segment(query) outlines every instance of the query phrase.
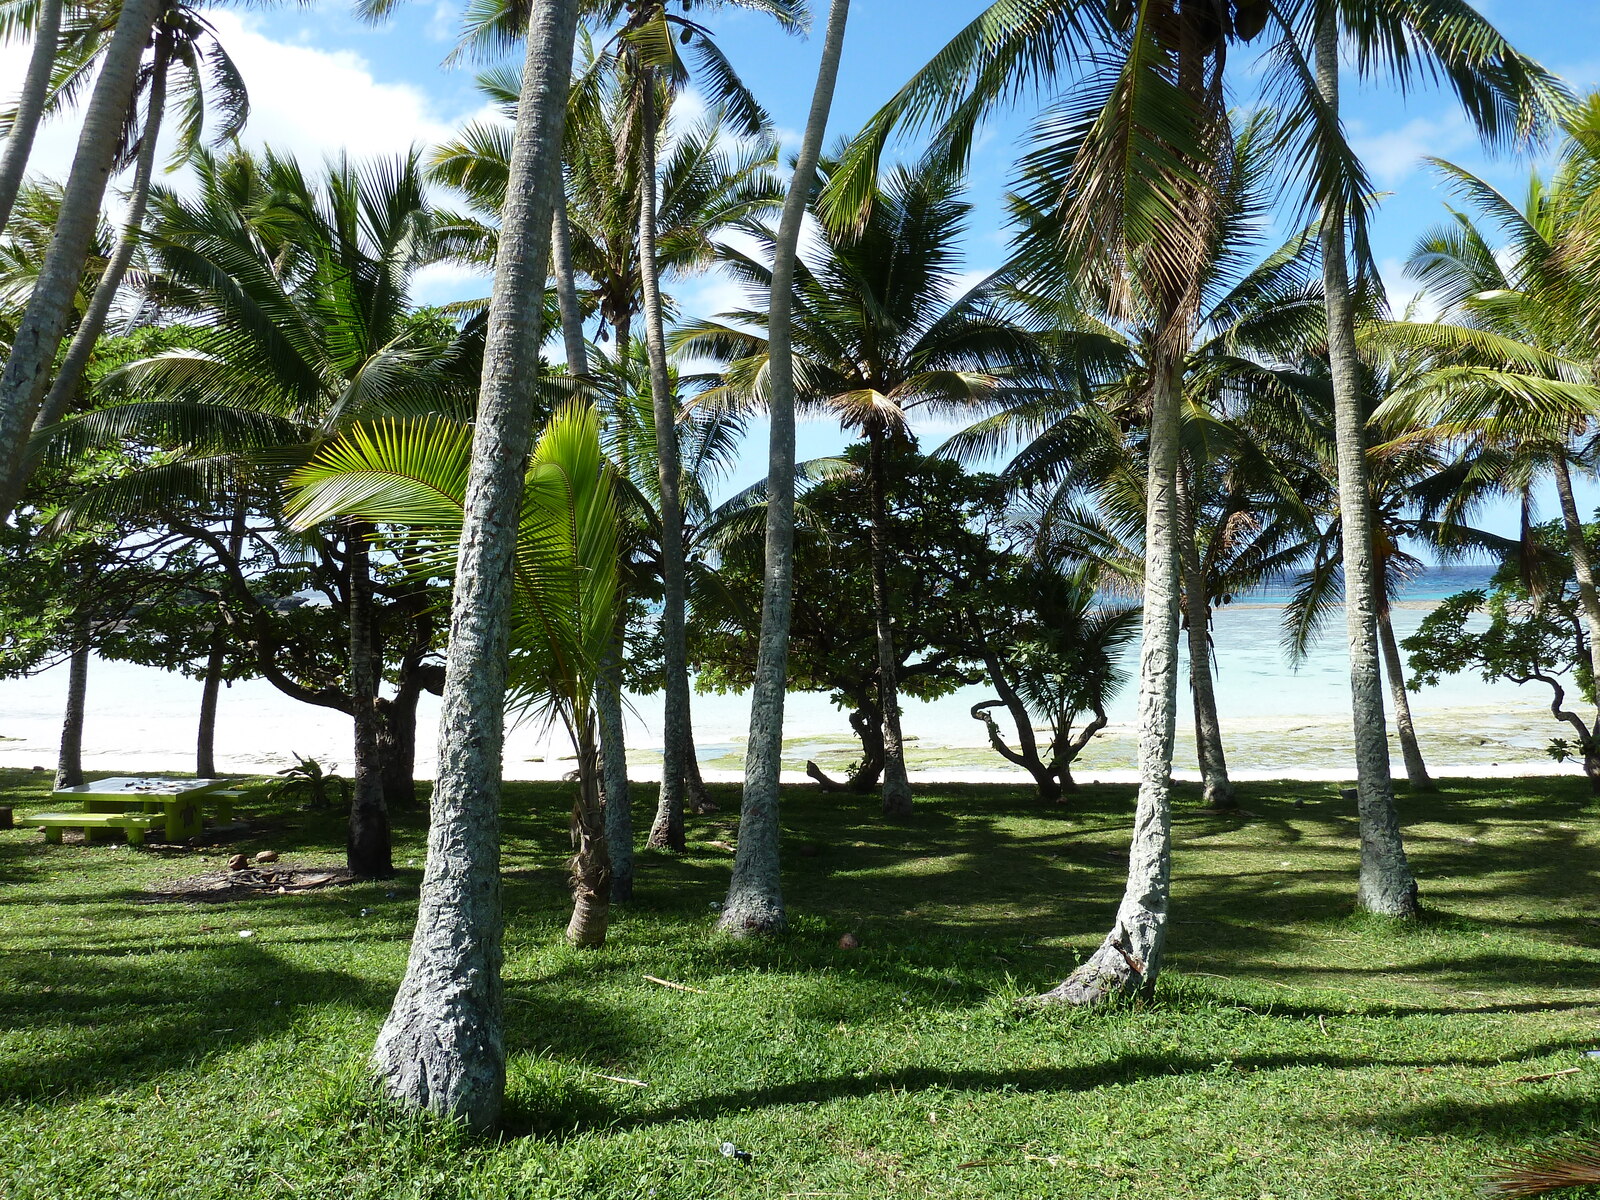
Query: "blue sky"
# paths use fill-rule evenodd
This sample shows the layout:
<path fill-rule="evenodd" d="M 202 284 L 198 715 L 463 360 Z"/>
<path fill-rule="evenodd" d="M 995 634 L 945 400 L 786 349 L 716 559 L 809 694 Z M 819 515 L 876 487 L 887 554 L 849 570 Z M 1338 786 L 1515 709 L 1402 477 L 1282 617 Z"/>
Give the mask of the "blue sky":
<path fill-rule="evenodd" d="M 312 158 L 346 145 L 356 154 L 399 151 L 409 142 L 432 142 L 484 108 L 472 85 L 472 68 L 444 68 L 461 8 L 459 0 L 411 0 L 388 23 L 373 27 L 355 19 L 344 4 L 321 1 L 310 6 L 218 12 L 219 29 L 238 56 L 257 105 L 251 136 Z M 1393 297 L 1402 302 L 1410 290 L 1398 270 L 1418 234 L 1442 218 L 1444 194 L 1418 160 L 1423 154 L 1451 158 L 1519 194 L 1530 165 L 1527 159 L 1485 157 L 1446 94 L 1424 86 L 1403 97 L 1387 87 L 1348 81 L 1346 120 L 1376 184 L 1387 193 L 1374 226 L 1374 247 Z M 918 67 L 982 7 L 976 0 L 855 0 L 829 138 L 853 131 Z M 804 121 L 816 65 L 817 40 L 785 37 L 764 16 L 731 9 L 702 15 L 791 144 Z M 1592 0 L 1484 0 L 1478 6 L 1520 47 L 1583 91 L 1600 85 L 1600 4 Z M 1005 249 L 998 208 L 1026 122 L 1026 111 L 996 120 L 976 152 L 970 174 L 974 213 L 966 266 L 975 272 L 998 265 Z M 679 281 L 673 288 L 684 311 L 707 315 L 735 302 L 738 294 L 718 278 Z M 463 271 L 437 270 L 424 281 L 423 298 L 437 301 L 484 293 L 483 284 Z M 834 429 L 815 423 L 801 428 L 801 455 L 830 453 L 843 443 Z M 750 453 L 728 488 L 753 481 L 764 468 L 764 429 L 756 428 Z M 57 127 L 40 148 L 43 161 L 65 155 L 71 130 Z M 1494 515 L 1494 524 L 1510 531 L 1515 517 L 1509 508 Z M 20 47 L 0 54 L 0 79 L 13 77 L 7 66 Z M 1249 100 L 1244 80 L 1236 99 Z"/>

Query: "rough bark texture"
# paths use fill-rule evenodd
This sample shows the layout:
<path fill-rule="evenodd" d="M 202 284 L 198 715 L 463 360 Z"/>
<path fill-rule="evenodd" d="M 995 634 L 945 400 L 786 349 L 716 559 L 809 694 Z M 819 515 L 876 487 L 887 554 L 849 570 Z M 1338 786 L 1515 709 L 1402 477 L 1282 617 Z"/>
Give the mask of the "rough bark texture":
<path fill-rule="evenodd" d="M 85 782 L 82 766 L 82 742 L 86 708 L 87 673 L 90 656 L 89 636 L 90 626 L 87 618 L 80 618 L 75 629 L 75 645 L 69 661 L 68 692 L 64 711 L 54 789 L 78 786 Z"/>
<path fill-rule="evenodd" d="M 573 898 L 573 911 L 565 934 L 569 942 L 579 948 L 596 948 L 603 946 L 607 934 L 611 893 L 611 872 L 608 852 L 606 822 L 600 791 L 600 768 L 592 713 L 580 717 L 578 732 L 578 786 L 571 818 L 571 833 L 574 851 L 570 864 L 570 879 Z"/>
<path fill-rule="evenodd" d="M 0 234 L 4 231 L 26 172 L 36 132 L 41 120 L 60 40 L 60 27 L 63 5 L 62 0 L 41 0 L 38 7 L 29 62 L 17 98 L 15 115 L 0 154 Z"/>
<path fill-rule="evenodd" d="M 568 373 L 578 380 L 588 375 L 587 350 L 584 338 L 582 317 L 571 250 L 564 177 L 558 168 L 556 186 L 559 191 L 552 226 L 552 255 L 562 329 L 564 351 Z"/>
<path fill-rule="evenodd" d="M 368 547 L 363 529 L 353 529 L 347 538 L 348 574 L 350 685 L 353 731 L 353 784 L 347 836 L 347 867 L 354 874 L 371 877 L 385 877 L 393 874 L 390 827 L 385 799 L 384 774 L 380 742 L 380 721 L 377 706 L 378 677 L 377 632 Z"/>
<path fill-rule="evenodd" d="M 140 139 L 126 217 L 118 241 L 75 332 L 35 422 L 35 429 L 46 428 L 62 419 L 77 392 L 85 369 L 102 333 L 131 261 L 142 237 L 166 99 L 169 58 L 164 47 L 158 49 L 152 66 L 147 99 L 147 115 Z"/>
<path fill-rule="evenodd" d="M 1418 792 L 1430 792 L 1436 790 L 1427 769 L 1416 734 L 1405 681 L 1403 664 L 1389 613 L 1385 610 L 1378 615 L 1378 632 L 1395 713 L 1396 728 L 1410 788 Z"/>
<path fill-rule="evenodd" d="M 124 0 L 87 108 L 52 241 L 14 339 L 0 382 L 0 515 L 8 514 L 22 488 L 21 472 L 27 438 L 45 395 L 56 353 L 67 327 L 119 143 L 121 130 L 132 101 L 140 61 L 155 18 L 167 0 Z"/>
<path fill-rule="evenodd" d="M 718 927 L 737 936 L 782 929 L 786 919 L 780 880 L 779 790 L 790 623 L 792 609 L 795 442 L 794 379 L 790 325 L 795 259 L 807 200 L 813 182 L 836 81 L 848 13 L 848 0 L 832 0 L 812 103 L 775 237 L 769 308 L 768 365 L 769 457 L 761 624 L 753 684 L 739 835 L 732 877 Z"/>
<path fill-rule="evenodd" d="M 611 899 L 621 903 L 632 898 L 634 878 L 633 839 L 634 835 L 626 753 L 621 681 L 622 633 L 619 623 L 619 630 L 602 663 L 596 689 L 596 707 L 599 721 L 602 786 L 605 808 L 605 829 L 611 868 Z"/>
<path fill-rule="evenodd" d="M 658 473 L 663 599 L 661 622 L 665 684 L 662 778 L 656 815 L 647 844 L 678 852 L 685 850 L 684 812 L 684 731 L 690 716 L 686 632 L 686 587 L 680 494 L 681 469 L 677 432 L 677 407 L 667 365 L 656 243 L 656 155 L 659 132 L 653 72 L 647 71 L 639 84 L 643 122 L 641 141 L 639 257 L 645 335 L 654 418 Z"/>
<path fill-rule="evenodd" d="M 577 16 L 577 0 L 536 0 L 532 9 L 488 326 L 462 537 L 455 579 L 441 723 L 438 779 L 432 800 L 427 859 L 408 969 L 374 1049 L 373 1064 L 389 1094 L 403 1103 L 457 1116 L 480 1130 L 498 1123 L 505 1085 L 499 844 L 500 779 L 513 559 L 517 517 L 531 440 L 541 316 L 553 206 L 553 162 L 560 155 Z"/>
<path fill-rule="evenodd" d="M 226 653 L 227 640 L 225 631 L 220 625 L 214 633 L 205 671 L 197 732 L 196 773 L 197 778 L 214 777 L 216 773 L 214 747 L 216 719 Z"/>
<path fill-rule="evenodd" d="M 718 807 L 711 798 L 700 770 L 696 743 L 694 739 L 692 717 L 684 722 L 683 734 L 684 740 L 681 760 L 683 768 L 686 805 L 689 811 L 699 814 L 708 814 L 718 811 Z"/>
<path fill-rule="evenodd" d="M 1143 624 L 1140 666 L 1138 763 L 1140 778 L 1126 886 L 1113 929 L 1093 955 L 1057 987 L 1039 998 L 1044 1002 L 1090 1005 L 1124 996 L 1149 995 L 1154 989 L 1164 948 L 1170 893 L 1170 810 L 1171 768 L 1177 701 L 1181 526 L 1175 486 L 1179 429 L 1175 363 L 1165 363 L 1152 372 Z"/>
<path fill-rule="evenodd" d="M 1419 913 L 1418 890 L 1407 859 L 1393 795 L 1376 630 L 1380 586 L 1372 546 L 1372 517 L 1367 459 L 1366 412 L 1355 335 L 1355 309 L 1347 263 L 1346 212 L 1336 198 L 1325 205 L 1320 230 L 1335 418 L 1345 604 L 1349 649 L 1361 848 L 1357 906 L 1378 914 L 1410 919 Z M 1318 20 L 1315 45 L 1317 84 L 1330 111 L 1339 111 L 1337 13 L 1325 5 Z"/>
<path fill-rule="evenodd" d="M 1593 678 L 1600 681 L 1600 595 L 1597 590 L 1592 560 L 1576 504 L 1568 461 L 1563 453 L 1557 457 L 1554 467 L 1554 476 L 1569 550 L 1571 554 L 1589 646 Z"/>
<path fill-rule="evenodd" d="M 1202 776 L 1204 801 L 1208 807 L 1221 810 L 1238 808 L 1234 790 L 1228 775 L 1213 679 L 1210 628 L 1211 615 L 1203 568 L 1196 542 L 1196 517 L 1181 464 L 1178 479 L 1179 501 L 1183 519 L 1183 531 L 1180 541 L 1185 611 L 1188 639 L 1191 696 L 1193 704 L 1198 762 Z"/>
<path fill-rule="evenodd" d="M 897 817 L 910 815 L 913 810 L 913 798 L 906 770 L 898 700 L 898 656 L 895 651 L 887 582 L 886 543 L 887 508 L 884 451 L 885 431 L 875 427 L 869 430 L 869 479 L 871 518 L 869 546 L 878 669 L 878 696 L 882 712 L 884 759 L 882 808 L 885 815 Z"/>

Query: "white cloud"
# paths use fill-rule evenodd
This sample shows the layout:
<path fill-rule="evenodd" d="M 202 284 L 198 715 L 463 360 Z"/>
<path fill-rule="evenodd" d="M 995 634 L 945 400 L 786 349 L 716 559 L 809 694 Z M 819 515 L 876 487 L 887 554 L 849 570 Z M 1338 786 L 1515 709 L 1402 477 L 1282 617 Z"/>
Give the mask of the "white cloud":
<path fill-rule="evenodd" d="M 1465 118 L 1454 109 L 1439 119 L 1417 117 L 1396 128 L 1373 132 L 1357 124 L 1352 126 L 1351 144 L 1378 184 L 1390 187 L 1417 169 L 1424 156 L 1445 156 L 1473 142 L 1472 135 Z"/>
<path fill-rule="evenodd" d="M 1433 297 L 1425 293 L 1420 284 L 1406 276 L 1403 262 L 1395 258 L 1385 258 L 1379 262 L 1379 273 L 1384 285 L 1391 316 L 1395 319 L 1407 319 L 1408 310 L 1415 304 L 1409 319 L 1425 322 L 1437 320 L 1441 313 L 1440 307 Z"/>

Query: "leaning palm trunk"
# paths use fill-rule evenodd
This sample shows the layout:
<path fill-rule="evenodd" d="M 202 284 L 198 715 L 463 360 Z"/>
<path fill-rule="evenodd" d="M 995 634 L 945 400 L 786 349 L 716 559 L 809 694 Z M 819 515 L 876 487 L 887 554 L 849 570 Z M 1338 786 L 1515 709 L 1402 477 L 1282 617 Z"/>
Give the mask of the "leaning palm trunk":
<path fill-rule="evenodd" d="M 36 132 L 41 121 L 59 45 L 63 0 L 42 0 L 37 10 L 33 47 L 17 101 L 16 111 L 0 155 L 0 234 L 4 231 L 27 168 Z"/>
<path fill-rule="evenodd" d="M 1346 255 L 1346 210 L 1337 198 L 1326 201 L 1320 227 L 1331 374 L 1333 387 L 1346 618 L 1349 647 L 1361 849 L 1357 902 L 1363 910 L 1406 919 L 1418 915 L 1417 886 L 1406 857 L 1392 787 L 1376 629 L 1380 589 L 1373 552 L 1365 405 L 1355 338 L 1355 313 Z M 1330 111 L 1337 114 L 1339 105 L 1337 13 L 1331 5 L 1323 7 L 1316 30 L 1316 71 L 1319 90 Z"/>
<path fill-rule="evenodd" d="M 1430 792 L 1436 790 L 1421 752 L 1412 716 L 1404 674 L 1404 670 L 1389 611 L 1385 609 L 1379 613 L 1377 627 L 1395 713 L 1396 731 L 1401 747 L 1409 786 L 1413 792 Z"/>
<path fill-rule="evenodd" d="M 1591 658 L 1593 679 L 1600 680 L 1600 601 L 1586 535 L 1576 506 L 1569 465 L 1565 453 L 1556 457 L 1554 474 L 1568 547 L 1572 558 Z"/>
<path fill-rule="evenodd" d="M 574 904 L 566 935 L 572 945 L 582 948 L 597 948 L 604 945 L 608 928 L 611 893 L 611 875 L 605 814 L 600 795 L 600 771 L 594 715 L 582 710 L 575 719 L 578 760 L 578 793 L 575 799 L 570 825 L 574 851 L 570 864 L 570 881 Z"/>
<path fill-rule="evenodd" d="M 499 857 L 499 802 L 513 561 L 534 413 L 533 380 L 537 377 L 542 292 L 546 284 L 556 162 L 561 151 L 577 18 L 577 0 L 536 0 L 532 7 L 495 273 L 452 609 L 441 723 L 438 778 L 432 798 L 427 860 L 408 969 L 374 1049 L 373 1064 L 389 1094 L 407 1105 L 455 1115 L 480 1130 L 498 1123 L 505 1086 Z"/>
<path fill-rule="evenodd" d="M 76 393 L 141 238 L 155 163 L 156 146 L 164 113 L 168 56 L 165 47 L 158 49 L 152 69 L 146 120 L 141 136 L 125 222 L 117 244 L 90 300 L 34 424 L 36 430 L 53 425 L 63 417 Z"/>
<path fill-rule="evenodd" d="M 898 657 L 894 644 L 887 583 L 887 512 L 883 430 L 875 427 L 869 430 L 869 482 L 871 513 L 870 546 L 870 565 L 878 665 L 878 695 L 882 711 L 884 758 L 882 809 L 887 816 L 907 816 L 913 811 L 913 801 L 905 764 L 898 698 Z"/>
<path fill-rule="evenodd" d="M 1177 480 L 1184 525 L 1181 540 L 1181 554 L 1190 668 L 1190 680 L 1198 761 L 1202 776 L 1204 801 L 1208 807 L 1220 810 L 1236 809 L 1238 805 L 1227 769 L 1211 667 L 1210 608 L 1205 583 L 1205 574 L 1196 543 L 1196 521 L 1191 499 L 1181 464 Z"/>
<path fill-rule="evenodd" d="M 348 820 L 347 867 L 353 874 L 369 877 L 385 877 L 393 874 L 390 828 L 385 794 L 379 711 L 377 705 L 379 673 L 376 618 L 368 541 L 364 527 L 352 527 L 346 538 L 349 622 L 350 697 L 354 736 L 352 799 Z"/>
<path fill-rule="evenodd" d="M 155 19 L 167 0 L 124 0 L 86 112 L 55 230 L 37 281 L 14 336 L 11 353 L 0 376 L 0 515 L 10 512 L 22 487 L 21 475 L 27 437 L 40 408 L 86 262 L 108 180 L 116 157 L 121 131 L 132 101 L 141 57 Z"/>
<path fill-rule="evenodd" d="M 663 610 L 661 615 L 664 673 L 664 716 L 662 777 L 657 812 L 647 844 L 681 852 L 686 846 L 684 826 L 684 728 L 689 718 L 686 628 L 686 596 L 676 404 L 672 392 L 667 363 L 656 242 L 656 154 L 659 132 L 653 71 L 646 70 L 639 84 L 643 119 L 641 140 L 639 253 L 646 344 L 655 428 L 660 502 L 660 552 L 663 582 Z"/>
<path fill-rule="evenodd" d="M 1040 998 L 1045 1002 L 1090 1005 L 1124 996 L 1149 995 L 1154 989 L 1164 948 L 1170 892 L 1170 790 L 1177 697 L 1180 584 L 1179 545 L 1182 525 L 1175 492 L 1178 452 L 1177 362 L 1156 363 L 1151 378 L 1151 412 L 1145 543 L 1146 553 L 1139 703 L 1139 789 L 1126 886 L 1113 929 L 1095 953 L 1057 987 Z"/>
<path fill-rule="evenodd" d="M 82 744 L 86 710 L 87 674 L 90 656 L 90 622 L 85 614 L 75 621 L 74 632 L 75 641 L 69 662 L 68 693 L 64 711 L 57 767 L 53 786 L 55 790 L 82 785 L 85 781 L 82 765 Z"/>
<path fill-rule="evenodd" d="M 793 303 L 792 288 L 798 242 L 834 92 L 850 0 L 832 1 L 811 108 L 774 243 L 769 310 L 768 361 L 769 457 L 761 624 L 751 698 L 751 710 L 739 835 L 732 878 L 718 927 L 736 935 L 778 930 L 786 923 L 780 876 L 779 790 L 793 578 L 795 438 L 794 377 L 790 323 Z"/>

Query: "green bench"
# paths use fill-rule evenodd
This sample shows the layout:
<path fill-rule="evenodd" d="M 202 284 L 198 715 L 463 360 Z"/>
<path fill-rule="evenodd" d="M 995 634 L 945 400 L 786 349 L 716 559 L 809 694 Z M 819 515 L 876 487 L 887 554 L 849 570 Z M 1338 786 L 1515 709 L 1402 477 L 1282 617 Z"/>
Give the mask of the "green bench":
<path fill-rule="evenodd" d="M 82 829 L 86 841 L 93 842 L 98 831 L 116 829 L 124 831 L 130 844 L 136 839 L 141 842 L 147 841 L 155 831 L 165 827 L 166 819 L 164 813 L 124 812 L 58 812 L 34 814 L 20 824 L 42 828 L 48 843 L 61 843 L 63 829 Z"/>

